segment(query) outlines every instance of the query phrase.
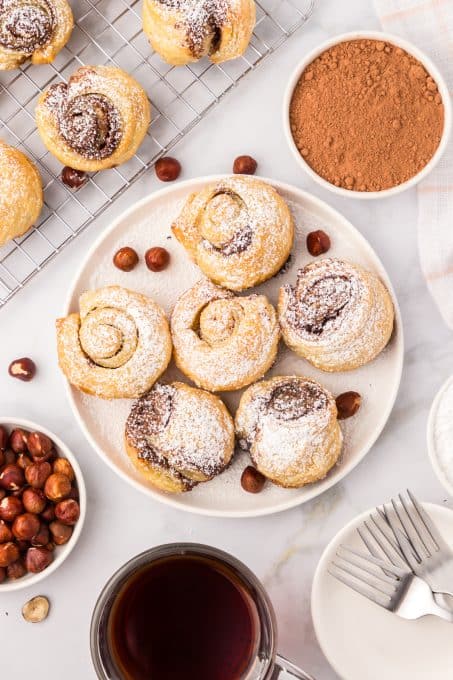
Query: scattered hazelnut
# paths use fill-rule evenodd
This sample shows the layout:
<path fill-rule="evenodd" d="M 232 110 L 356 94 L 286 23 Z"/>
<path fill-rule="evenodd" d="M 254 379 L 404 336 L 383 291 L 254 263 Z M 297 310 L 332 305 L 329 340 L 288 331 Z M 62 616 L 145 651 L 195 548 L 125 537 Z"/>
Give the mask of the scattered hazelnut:
<path fill-rule="evenodd" d="M 44 487 L 46 481 L 51 474 L 52 470 L 51 466 L 49 462 L 36 462 L 26 468 L 25 473 L 25 478 L 28 483 L 31 487 L 40 489 Z"/>
<path fill-rule="evenodd" d="M 36 371 L 36 367 L 34 362 L 30 358 L 25 357 L 14 360 L 10 363 L 8 370 L 9 374 L 13 377 L 27 382 L 32 380 L 35 375 Z"/>
<path fill-rule="evenodd" d="M 22 502 L 19 498 L 12 496 L 5 496 L 0 502 L 0 519 L 1 519 L 7 522 L 12 522 L 19 515 L 23 512 L 23 506 Z"/>
<path fill-rule="evenodd" d="M 233 168 L 233 174 L 242 174 L 253 175 L 256 171 L 257 167 L 257 163 L 255 159 L 247 155 L 237 157 L 234 161 Z"/>
<path fill-rule="evenodd" d="M 41 516 L 45 521 L 49 523 L 52 522 L 55 518 L 55 511 L 54 506 L 53 504 L 49 504 L 41 514 Z"/>
<path fill-rule="evenodd" d="M 23 470 L 25 470 L 28 466 L 32 464 L 32 460 L 25 454 L 21 453 L 17 455 L 16 464 Z"/>
<path fill-rule="evenodd" d="M 19 550 L 16 545 L 12 542 L 8 542 L 6 543 L 0 544 L 0 567 L 7 567 L 14 562 L 19 559 Z"/>
<path fill-rule="evenodd" d="M 28 512 L 18 516 L 14 521 L 12 527 L 12 531 L 15 537 L 20 540 L 30 541 L 37 534 L 40 529 L 40 522 L 37 516 L 34 514 Z"/>
<path fill-rule="evenodd" d="M 22 612 L 22 616 L 27 622 L 38 623 L 47 618 L 49 612 L 50 606 L 48 599 L 42 596 L 36 596 L 23 605 Z"/>
<path fill-rule="evenodd" d="M 159 247 L 154 247 L 147 250 L 145 254 L 145 261 L 147 266 L 150 270 L 155 272 L 159 272 L 165 269 L 168 265 L 170 258 L 169 252 L 165 248 Z"/>
<path fill-rule="evenodd" d="M 47 527 L 45 523 L 41 523 L 39 531 L 35 535 L 31 540 L 31 545 L 35 547 L 40 546 L 47 546 L 49 542 L 50 538 L 50 534 L 48 526 Z"/>
<path fill-rule="evenodd" d="M 0 584 L 4 582 L 6 580 L 7 574 L 6 569 L 2 567 L 0 567 Z"/>
<path fill-rule="evenodd" d="M 8 435 L 6 429 L 2 426 L 0 426 L 0 451 L 2 451 L 6 449 L 8 445 Z"/>
<path fill-rule="evenodd" d="M 25 558 L 25 565 L 28 571 L 32 573 L 38 573 L 44 570 L 51 563 L 53 558 L 52 553 L 43 547 L 30 547 L 27 551 Z"/>
<path fill-rule="evenodd" d="M 35 514 L 39 514 L 43 512 L 47 504 L 47 500 L 42 490 L 38 489 L 30 488 L 26 488 L 22 495 L 22 500 L 24 507 L 27 512 Z"/>
<path fill-rule="evenodd" d="M 10 438 L 10 446 L 14 453 L 22 453 L 26 452 L 27 448 L 27 433 L 21 429 L 17 428 L 11 431 Z"/>
<path fill-rule="evenodd" d="M 360 408 L 361 404 L 361 395 L 354 391 L 351 391 L 340 394 L 336 399 L 336 404 L 338 412 L 337 419 L 345 419 L 351 417 L 357 413 Z"/>
<path fill-rule="evenodd" d="M 87 180 L 87 176 L 85 172 L 71 168 L 72 167 L 65 166 L 62 171 L 61 178 L 64 184 L 71 188 L 76 189 L 81 187 Z"/>
<path fill-rule="evenodd" d="M 21 578 L 27 573 L 23 562 L 20 558 L 18 560 L 7 566 L 7 575 L 9 579 L 14 580 Z"/>
<path fill-rule="evenodd" d="M 13 537 L 10 527 L 2 520 L 0 520 L 0 544 L 12 541 Z"/>
<path fill-rule="evenodd" d="M 57 502 L 63 500 L 70 493 L 71 487 L 71 481 L 67 476 L 61 473 L 53 473 L 47 478 L 44 488 L 44 492 L 48 499 Z"/>
<path fill-rule="evenodd" d="M 179 176 L 181 171 L 181 166 L 178 160 L 174 158 L 170 157 L 161 157 L 155 164 L 155 172 L 158 179 L 165 182 L 172 181 L 176 180 Z"/>
<path fill-rule="evenodd" d="M 62 523 L 61 521 L 53 521 L 49 526 L 50 531 L 52 535 L 53 540 L 56 545 L 60 545 L 64 544 L 68 542 L 71 536 L 73 531 L 72 527 Z"/>
<path fill-rule="evenodd" d="M 25 485 L 25 481 L 24 472 L 18 465 L 14 464 L 10 464 L 5 466 L 0 474 L 0 486 L 7 491 L 17 491 Z"/>
<path fill-rule="evenodd" d="M 307 235 L 306 243 L 308 251 L 311 255 L 316 257 L 325 253 L 328 252 L 331 246 L 331 242 L 329 237 L 324 231 L 320 230 L 315 231 L 311 232 Z"/>
<path fill-rule="evenodd" d="M 246 491 L 250 493 L 259 493 L 263 489 L 266 479 L 257 469 L 252 466 L 247 466 L 244 470 L 241 476 L 241 482 L 242 488 Z"/>
<path fill-rule="evenodd" d="M 74 471 L 71 464 L 68 459 L 64 458 L 57 458 L 53 464 L 53 473 L 61 473 L 67 476 L 71 481 L 75 481 L 75 476 Z"/>
<path fill-rule="evenodd" d="M 56 518 L 64 524 L 71 526 L 75 524 L 79 518 L 80 514 L 80 510 L 79 505 L 75 500 L 70 499 L 66 499 L 58 503 L 55 507 L 55 514 Z"/>
<path fill-rule="evenodd" d="M 52 449 L 52 442 L 49 437 L 42 433 L 38 432 L 33 432 L 28 434 L 27 439 L 27 447 L 29 452 L 34 459 L 40 459 L 48 454 Z"/>
<path fill-rule="evenodd" d="M 123 247 L 116 252 L 113 258 L 113 262 L 116 267 L 121 270 L 127 272 L 131 271 L 138 263 L 139 259 L 137 253 L 133 248 L 129 247 Z"/>

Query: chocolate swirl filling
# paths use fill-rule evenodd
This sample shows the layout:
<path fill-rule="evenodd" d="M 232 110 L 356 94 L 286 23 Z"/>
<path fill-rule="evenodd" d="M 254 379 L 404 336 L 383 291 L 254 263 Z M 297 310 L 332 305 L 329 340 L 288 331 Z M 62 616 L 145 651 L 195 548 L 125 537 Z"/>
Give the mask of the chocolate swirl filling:
<path fill-rule="evenodd" d="M 207 53 L 211 54 L 217 50 L 221 39 L 221 30 L 226 20 L 227 14 L 227 0 L 201 0 L 197 2 L 193 2 L 193 0 L 158 0 L 162 5 L 170 9 L 175 10 L 181 13 L 183 17 L 181 23 L 185 30 L 187 41 L 187 45 L 192 55 L 199 59 Z"/>
<path fill-rule="evenodd" d="M 203 239 L 203 245 L 208 249 L 220 254 L 225 257 L 244 252 L 249 248 L 252 242 L 253 232 L 251 227 L 247 219 L 247 208 L 241 197 L 231 190 L 223 190 L 215 193 L 207 207 L 206 213 L 213 213 L 207 218 L 218 223 L 222 228 L 222 222 L 231 223 L 236 220 L 243 223 L 240 227 L 236 229 L 230 238 L 220 243 L 214 243 L 207 238 Z"/>
<path fill-rule="evenodd" d="M 0 44 L 5 48 L 31 55 L 36 50 L 44 46 L 51 40 L 55 26 L 55 16 L 51 4 L 45 0 L 26 0 L 22 2 L 17 0 L 0 0 Z"/>
<path fill-rule="evenodd" d="M 351 299 L 351 281 L 346 275 L 329 275 L 315 281 L 311 286 L 303 290 L 301 295 L 297 288 L 291 289 L 292 299 L 289 308 L 290 314 L 296 328 L 314 335 L 321 335 L 325 328 L 336 320 L 349 303 Z"/>
<path fill-rule="evenodd" d="M 309 414 L 326 408 L 327 402 L 326 394 L 316 385 L 308 382 L 302 384 L 298 381 L 292 381 L 279 386 L 274 389 L 266 405 L 267 411 L 272 413 L 277 419 L 286 421 L 297 420 Z"/>

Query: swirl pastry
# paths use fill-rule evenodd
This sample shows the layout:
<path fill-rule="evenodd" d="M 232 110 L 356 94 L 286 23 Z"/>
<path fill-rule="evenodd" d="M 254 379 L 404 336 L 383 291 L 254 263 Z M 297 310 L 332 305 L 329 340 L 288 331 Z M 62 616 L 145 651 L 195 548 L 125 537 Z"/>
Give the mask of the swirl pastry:
<path fill-rule="evenodd" d="M 130 159 L 137 150 L 143 140 L 150 122 L 150 105 L 145 91 L 131 76 L 116 67 L 102 66 L 82 66 L 72 75 L 68 82 L 51 85 L 40 97 L 36 110 L 36 119 L 38 130 L 45 145 L 64 165 L 83 171 L 96 171 L 116 166 Z"/>
<path fill-rule="evenodd" d="M 234 451 L 234 427 L 232 418 L 222 401 L 214 395 L 179 382 L 168 384 L 156 384 L 150 392 L 135 402 L 126 423 L 125 432 L 126 450 L 134 466 L 152 485 L 166 492 L 177 493 L 190 490 L 196 483 L 208 481 L 223 471 L 230 461 Z"/>
<path fill-rule="evenodd" d="M 280 289 L 278 309 L 283 338 L 288 347 L 320 369 L 333 372 L 355 369 L 373 360 L 386 346 L 391 336 L 394 322 L 394 309 L 389 292 L 377 276 L 356 265 L 342 260 L 329 258 L 312 262 L 298 271 L 296 286 L 286 285 Z"/>
<path fill-rule="evenodd" d="M 334 397 L 314 380 L 293 376 L 279 376 L 255 384 L 247 389 L 242 396 L 235 420 L 236 433 L 241 447 L 249 452 L 254 463 L 259 471 L 277 485 L 290 488 L 312 483 L 324 478 L 338 459 L 342 449 L 342 435 L 337 419 L 337 411 Z"/>
<path fill-rule="evenodd" d="M 166 368 L 171 358 L 171 339 L 167 320 L 162 310 L 155 302 L 141 294 L 116 286 L 109 286 L 82 294 L 79 300 L 80 313 L 73 313 L 66 317 L 57 320 L 57 347 L 60 366 L 70 383 L 82 391 L 105 399 L 118 398 L 137 398 L 150 389 Z"/>
<path fill-rule="evenodd" d="M 275 275 L 287 261 L 293 244 L 294 234 L 294 225 L 292 216 L 287 205 L 273 187 L 261 181 L 245 176 L 234 176 L 220 180 L 189 196 L 179 216 L 172 227 L 174 234 L 206 276 L 216 283 L 234 291 L 240 291 L 259 284 Z"/>
<path fill-rule="evenodd" d="M 244 53 L 248 46 L 255 23 L 256 14 L 254 0 L 170 0 L 144 0 L 143 13 L 143 28 L 153 48 L 164 60 L 173 65 L 184 65 L 206 56 L 216 63 L 236 58 Z"/>
<path fill-rule="evenodd" d="M 25 233 L 39 217 L 43 204 L 43 193 L 41 177 L 37 168 L 31 160 L 20 151 L 0 140 L 0 247 L 9 240 Z"/>
<path fill-rule="evenodd" d="M 9 70 L 17 68 L 29 58 L 34 64 L 50 63 L 69 40 L 74 25 L 72 12 L 67 0 L 0 0 L 0 70 Z"/>
<path fill-rule="evenodd" d="M 263 376 L 275 361 L 280 333 L 275 310 L 264 295 L 253 295 L 246 297 L 237 297 L 232 292 L 217 286 L 204 278 L 183 294 L 176 304 L 171 319 L 171 329 L 174 347 L 174 355 L 177 366 L 200 387 L 213 391 L 230 391 L 245 387 Z"/>

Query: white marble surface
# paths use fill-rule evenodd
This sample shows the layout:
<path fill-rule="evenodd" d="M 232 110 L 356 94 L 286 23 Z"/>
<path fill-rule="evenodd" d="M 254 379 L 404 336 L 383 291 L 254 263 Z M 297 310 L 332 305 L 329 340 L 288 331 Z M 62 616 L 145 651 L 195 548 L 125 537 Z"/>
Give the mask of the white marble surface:
<path fill-rule="evenodd" d="M 79 545 L 64 565 L 39 587 L 0 596 L 1 677 L 16 680 L 32 677 L 41 680 L 77 680 L 94 678 L 89 655 L 89 623 L 94 602 L 104 582 L 124 561 L 147 547 L 164 542 L 183 540 L 206 542 L 231 552 L 250 566 L 265 583 L 276 609 L 280 634 L 279 650 L 321 680 L 332 680 L 337 677 L 324 658 L 316 642 L 310 616 L 310 588 L 315 566 L 326 543 L 352 517 L 409 485 L 423 500 L 448 503 L 431 469 L 426 453 L 425 434 L 428 409 L 437 389 L 453 370 L 452 334 L 446 329 L 425 287 L 419 268 L 416 240 L 416 195 L 414 191 L 393 199 L 368 203 L 336 198 L 313 184 L 299 170 L 284 143 L 280 106 L 287 76 L 302 55 L 321 40 L 346 30 L 379 28 L 371 0 L 319 0 L 314 18 L 275 55 L 247 79 L 173 151 L 183 164 L 183 178 L 229 170 L 234 156 L 246 152 L 259 159 L 259 173 L 299 185 L 331 203 L 351 220 L 376 248 L 392 279 L 401 305 L 406 337 L 406 362 L 399 397 L 387 427 L 367 458 L 340 484 L 316 500 L 294 510 L 266 518 L 247 520 L 220 520 L 184 514 L 154 502 L 123 483 L 100 460 L 85 441 L 70 412 L 55 359 L 54 320 L 62 308 L 66 290 L 87 249 L 109 218 L 98 220 L 1 312 L 0 414 L 22 416 L 44 424 L 59 434 L 77 455 L 84 470 L 89 496 L 88 518 Z M 48 595 L 53 605 L 47 622 L 34 627 L 22 621 L 20 610 L 23 602 L 39 592 Z M 10 359 L 28 355 L 34 358 L 40 369 L 35 381 L 27 384 L 10 379 L 5 371 Z M 115 205 L 115 212 L 158 187 L 151 171 Z"/>

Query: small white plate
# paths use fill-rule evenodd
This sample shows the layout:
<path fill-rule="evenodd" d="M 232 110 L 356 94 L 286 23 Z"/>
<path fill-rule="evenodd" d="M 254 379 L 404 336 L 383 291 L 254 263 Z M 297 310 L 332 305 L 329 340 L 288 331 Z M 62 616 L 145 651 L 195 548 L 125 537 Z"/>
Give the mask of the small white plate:
<path fill-rule="evenodd" d="M 427 440 L 429 457 L 434 471 L 437 477 L 450 496 L 453 496 L 453 375 L 442 385 L 431 406 L 427 427 Z M 450 464 L 446 461 L 449 457 L 451 460 Z"/>
<path fill-rule="evenodd" d="M 313 582 L 311 603 L 313 622 L 317 638 L 322 650 L 329 662 L 343 680 L 451 680 L 453 665 L 453 625 L 432 615 L 412 622 L 402 619 L 375 604 L 338 581 L 327 572 L 330 561 L 334 558 L 339 545 L 343 544 L 363 550 L 364 546 L 356 531 L 357 526 L 369 516 L 370 510 L 351 522 L 336 535 L 325 550 L 318 565 Z M 453 546 L 453 512 L 447 508 L 430 504 L 423 504 L 447 542 Z"/>
<path fill-rule="evenodd" d="M 328 256 L 346 258 L 378 274 L 392 293 L 396 314 L 395 331 L 388 346 L 375 361 L 357 370 L 345 373 L 323 373 L 281 345 L 277 361 L 268 375 L 305 375 L 315 378 L 336 395 L 349 390 L 357 390 L 363 397 L 362 407 L 357 416 L 341 423 L 345 438 L 344 451 L 340 461 L 323 481 L 295 490 L 285 490 L 269 483 L 260 494 L 248 494 L 240 486 L 240 474 L 250 459 L 244 454 L 236 455 L 232 464 L 223 474 L 185 494 L 169 495 L 152 488 L 133 467 L 124 450 L 124 425 L 131 406 L 131 400 L 107 401 L 85 395 L 68 385 L 68 393 L 75 416 L 89 441 L 104 461 L 124 479 L 143 492 L 165 503 L 184 510 L 212 516 L 241 517 L 263 515 L 287 509 L 314 498 L 340 480 L 360 462 L 379 436 L 391 412 L 399 386 L 403 360 L 403 336 L 400 312 L 390 281 L 381 262 L 366 240 L 344 217 L 317 198 L 292 186 L 270 180 L 265 180 L 274 186 L 288 202 L 296 221 L 296 236 L 291 261 L 285 271 L 253 290 L 266 294 L 275 306 L 280 286 L 288 282 L 295 282 L 297 269 L 312 260 L 305 245 L 307 232 L 322 228 L 331 236 L 332 246 Z M 149 295 L 169 314 L 179 296 L 201 278 L 201 272 L 189 259 L 185 251 L 171 234 L 171 223 L 177 216 L 187 196 L 222 176 L 213 176 L 182 182 L 154 193 L 131 207 L 103 233 L 88 252 L 71 288 L 63 314 L 78 311 L 78 298 L 83 291 L 111 284 L 118 284 Z M 171 252 L 170 266 L 163 272 L 151 273 L 143 263 L 143 254 L 150 246 L 163 246 Z M 141 257 L 139 265 L 128 274 L 113 267 L 112 258 L 117 249 L 127 245 L 135 248 Z M 242 390 L 221 395 L 234 415 Z M 178 379 L 188 381 L 172 364 L 164 376 L 167 380 Z"/>

